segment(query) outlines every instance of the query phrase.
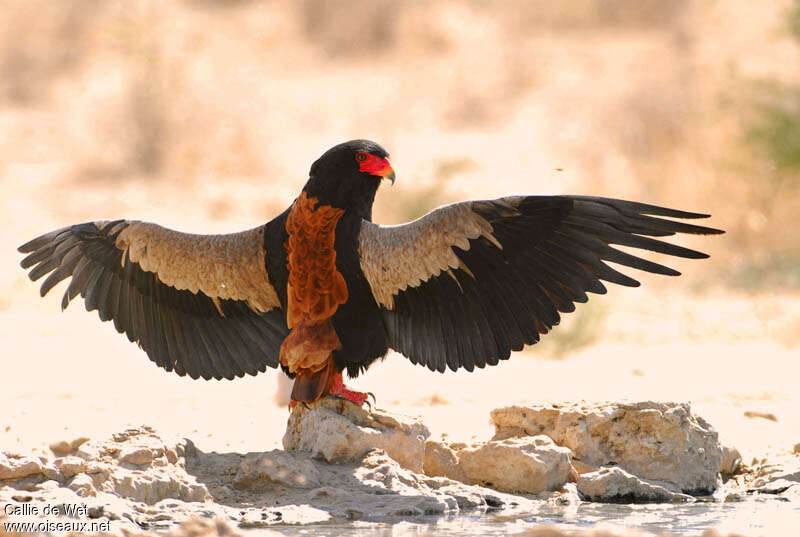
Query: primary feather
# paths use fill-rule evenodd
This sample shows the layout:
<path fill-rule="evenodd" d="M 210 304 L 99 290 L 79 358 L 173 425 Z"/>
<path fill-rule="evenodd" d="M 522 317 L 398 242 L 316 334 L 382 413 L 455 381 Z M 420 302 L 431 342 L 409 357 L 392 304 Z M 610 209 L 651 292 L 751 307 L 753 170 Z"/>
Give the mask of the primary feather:
<path fill-rule="evenodd" d="M 386 151 L 372 141 L 356 140 L 332 148 L 312 165 L 309 179 L 295 203 L 268 223 L 248 231 L 225 235 L 196 235 L 177 232 L 150 223 L 122 220 L 93 222 L 65 227 L 33 239 L 20 247 L 31 280 L 43 279 L 42 297 L 61 281 L 70 280 L 62 300 L 62 309 L 80 294 L 88 311 L 97 310 L 101 320 L 109 320 L 161 368 L 194 378 L 233 378 L 279 366 L 297 379 L 292 399 L 310 401 L 329 393 L 361 403 L 367 395 L 347 390 L 341 380 L 342 370 L 354 377 L 392 349 L 435 371 L 482 368 L 508 358 L 511 352 L 534 343 L 559 323 L 561 314 L 572 311 L 592 293 L 605 294 L 605 282 L 633 287 L 640 285 L 624 268 L 671 276 L 679 275 L 674 269 L 639 256 L 644 251 L 697 260 L 707 255 L 663 240 L 678 233 L 716 234 L 722 231 L 682 221 L 703 218 L 707 215 L 617 199 L 582 196 L 519 196 L 462 202 L 436 209 L 419 219 L 396 227 L 372 224 L 372 202 L 383 177 L 395 181 Z M 637 249 L 636 253 L 623 252 L 618 246 Z"/>

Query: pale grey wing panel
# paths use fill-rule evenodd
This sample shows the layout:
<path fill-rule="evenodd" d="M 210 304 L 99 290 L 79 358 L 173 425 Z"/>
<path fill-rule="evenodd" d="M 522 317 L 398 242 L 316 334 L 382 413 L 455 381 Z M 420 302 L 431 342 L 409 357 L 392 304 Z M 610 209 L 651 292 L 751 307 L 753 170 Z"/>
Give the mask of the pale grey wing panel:
<path fill-rule="evenodd" d="M 84 298 L 87 311 L 97 310 L 102 321 L 113 320 L 116 329 L 145 350 L 152 361 L 164 369 L 195 378 L 232 378 L 265 370 L 266 366 L 277 367 L 279 348 L 288 331 L 274 290 L 268 282 L 264 259 L 264 227 L 229 235 L 207 236 L 180 233 L 152 224 L 119 220 L 111 222 L 93 222 L 66 227 L 38 237 L 20 247 L 20 252 L 30 254 L 20 263 L 34 281 L 48 274 L 41 287 L 42 297 L 61 280 L 71 280 L 62 300 L 62 309 L 79 294 Z"/>
<path fill-rule="evenodd" d="M 492 227 L 484 218 L 472 210 L 474 202 L 470 201 L 441 207 L 412 222 L 394 226 L 381 226 L 365 220 L 362 224 L 359 240 L 359 255 L 362 270 L 379 305 L 389 309 L 393 308 L 394 296 L 409 287 L 414 287 L 444 272 L 452 276 L 452 270 L 459 269 L 469 272 L 452 248 L 469 249 L 469 241 L 483 236 L 496 246 L 501 247 L 492 234 Z"/>
<path fill-rule="evenodd" d="M 267 312 L 280 305 L 276 291 L 270 284 L 265 263 L 264 226 L 237 233 L 213 235 L 190 234 L 174 231 L 152 223 L 132 221 L 117 236 L 115 246 L 146 271 L 155 273 L 161 282 L 180 290 L 184 289 L 194 293 L 201 291 L 211 298 L 242 300 L 257 312 Z"/>
<path fill-rule="evenodd" d="M 705 254 L 652 238 L 672 235 L 676 233 L 715 234 L 721 231 L 655 216 L 682 219 L 703 218 L 707 215 L 614 199 L 579 196 L 519 196 L 487 201 L 473 201 L 442 207 L 413 222 L 398 226 L 379 226 L 366 222 L 362 226 L 359 242 L 361 268 L 381 309 L 390 347 L 433 370 L 483 367 L 508 358 L 511 351 L 536 342 L 560 321 L 560 313 L 574 311 L 576 302 L 586 302 L 588 293 L 606 293 L 604 281 L 626 286 L 638 286 L 639 282 L 606 264 L 610 262 L 652 273 L 677 276 L 678 271 L 612 247 L 618 245 L 656 252 L 683 258 L 704 258 Z"/>

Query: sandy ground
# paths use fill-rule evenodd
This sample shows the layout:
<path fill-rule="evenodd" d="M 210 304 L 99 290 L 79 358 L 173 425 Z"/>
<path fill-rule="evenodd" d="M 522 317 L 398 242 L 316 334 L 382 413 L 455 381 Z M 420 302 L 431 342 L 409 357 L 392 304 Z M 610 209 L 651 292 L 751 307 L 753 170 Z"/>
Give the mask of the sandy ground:
<path fill-rule="evenodd" d="M 485 438 L 492 434 L 487 412 L 495 406 L 537 400 L 663 400 L 692 401 L 694 409 L 717 427 L 725 441 L 741 450 L 746 459 L 790 448 L 800 440 L 800 395 L 796 386 L 800 373 L 796 346 L 777 343 L 773 332 L 791 331 L 797 296 L 747 297 L 718 292 L 702 297 L 680 294 L 664 297 L 662 287 L 618 291 L 616 299 L 601 296 L 592 300 L 610 302 L 606 333 L 594 344 L 556 360 L 546 343 L 515 355 L 502 365 L 473 373 L 432 373 L 393 353 L 353 384 L 377 394 L 379 407 L 423 417 L 435 435 L 445 434 L 452 439 Z M 194 381 L 164 372 L 148 361 L 145 354 L 77 304 L 59 314 L 56 298 L 50 298 L 0 313 L 0 339 L 3 353 L 0 404 L 0 447 L 45 450 L 48 442 L 80 436 L 104 436 L 127 425 L 149 424 L 160 430 L 191 438 L 203 450 L 242 451 L 265 450 L 279 445 L 287 416 L 286 408 L 275 403 L 277 371 L 233 381 Z M 780 315 L 760 324 L 749 319 L 763 308 Z M 776 420 L 745 417 L 745 411 L 772 414 Z M 30 296 L 37 290 L 29 283 L 17 292 Z"/>

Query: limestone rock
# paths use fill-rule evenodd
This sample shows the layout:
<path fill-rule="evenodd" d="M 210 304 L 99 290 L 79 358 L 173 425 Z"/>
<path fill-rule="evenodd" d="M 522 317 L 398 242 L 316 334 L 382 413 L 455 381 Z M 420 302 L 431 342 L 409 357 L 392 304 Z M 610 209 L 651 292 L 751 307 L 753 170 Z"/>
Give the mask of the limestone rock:
<path fill-rule="evenodd" d="M 42 463 L 33 459 L 6 454 L 0 455 L 0 481 L 26 477 L 29 483 L 24 486 L 34 487 L 48 480 L 54 483 L 69 483 L 65 486 L 82 497 L 105 493 L 112 494 L 127 500 L 154 504 L 166 498 L 175 498 L 186 501 L 203 501 L 208 499 L 208 489 L 186 473 L 182 459 L 170 464 L 165 453 L 183 449 L 181 441 L 169 446 L 148 427 L 128 429 L 106 441 L 80 441 L 76 455 L 70 455 Z M 151 465 L 147 472 L 138 471 L 142 465 Z M 136 465 L 127 467 L 121 463 Z"/>
<path fill-rule="evenodd" d="M 41 474 L 49 480 L 55 480 L 53 481 L 63 482 L 67 479 L 64 475 L 59 468 L 58 468 L 52 463 L 49 462 L 42 465 L 42 469 Z"/>
<path fill-rule="evenodd" d="M 782 478 L 774 479 L 762 484 L 754 491 L 763 494 L 783 494 L 793 487 L 798 486 L 798 482 Z"/>
<path fill-rule="evenodd" d="M 245 455 L 205 453 L 199 451 L 187 458 L 187 470 L 207 485 L 216 502 L 226 505 L 249 505 L 264 519 L 252 521 L 249 514 L 242 515 L 239 508 L 231 511 L 237 520 L 247 517 L 246 524 L 270 524 L 287 520 L 289 505 L 298 510 L 294 515 L 305 517 L 306 521 L 320 521 L 326 518 L 379 520 L 395 516 L 413 517 L 434 514 L 452 514 L 467 510 L 534 508 L 534 501 L 481 487 L 465 484 L 441 477 L 430 477 L 405 468 L 381 450 L 374 450 L 357 460 L 331 464 L 305 451 L 254 453 Z"/>
<path fill-rule="evenodd" d="M 546 500 L 546 504 L 551 508 L 575 507 L 582 502 L 580 495 L 574 482 L 568 482 L 560 489 L 549 494 Z"/>
<path fill-rule="evenodd" d="M 79 473 L 69 482 L 68 488 L 72 490 L 81 497 L 92 496 L 96 496 L 97 492 L 94 486 L 94 483 L 91 477 L 84 473 Z"/>
<path fill-rule="evenodd" d="M 506 492 L 535 493 L 560 489 L 569 478 L 571 469 L 568 449 L 556 446 L 549 437 L 542 435 L 535 437 L 512 438 L 474 444 L 447 444 L 430 441 L 426 443 L 425 471 L 427 475 L 448 477 L 469 484 L 477 484 Z"/>
<path fill-rule="evenodd" d="M 796 483 L 800 483 L 800 458 L 789 456 L 777 458 L 777 459 L 773 467 L 774 471 L 771 475 L 772 479 L 785 479 Z"/>
<path fill-rule="evenodd" d="M 56 459 L 54 462 L 54 466 L 59 469 L 63 476 L 69 478 L 86 471 L 88 467 L 86 461 L 76 456 L 67 456 L 65 457 Z"/>
<path fill-rule="evenodd" d="M 265 528 L 275 524 L 310 524 L 362 519 L 372 521 L 474 511 L 503 510 L 505 514 L 571 508 L 579 502 L 579 495 L 598 494 L 590 487 L 594 486 L 613 499 L 630 498 L 666 501 L 684 498 L 673 484 L 635 478 L 619 470 L 595 469 L 590 463 L 570 465 L 568 448 L 557 446 L 548 436 L 530 436 L 524 427 L 514 426 L 522 438 L 509 434 L 507 438 L 472 444 L 426 442 L 428 431 L 420 422 L 379 412 L 369 412 L 344 401 L 326 400 L 310 409 L 300 408 L 291 417 L 285 441 L 291 451 L 276 450 L 263 453 L 204 453 L 187 440 L 165 439 L 148 427 L 133 428 L 116 434 L 109 440 L 88 440 L 64 457 L 27 458 L 17 454 L 0 454 L 6 478 L 0 480 L 0 504 L 19 502 L 46 504 L 86 504 L 93 521 L 113 520 L 115 533 L 145 528 L 162 533 L 193 517 L 222 518 L 242 528 Z M 484 483 L 505 490 L 533 491 L 558 489 L 555 493 L 537 500 L 494 490 L 472 483 Z M 791 467 L 783 466 L 780 472 L 764 465 L 762 478 L 770 482 L 775 473 L 786 479 L 795 476 Z M 568 481 L 579 472 L 586 483 L 582 490 Z M 792 498 L 796 491 L 793 484 L 780 493 Z M 424 467 L 439 476 L 429 476 L 413 469 Z M 371 445 L 383 445 L 386 449 L 373 449 Z M 730 482 L 746 478 L 741 473 Z"/>
<path fill-rule="evenodd" d="M 129 524 L 132 529 L 157 523 L 159 519 L 172 520 L 172 515 L 157 506 L 173 499 L 179 504 L 174 513 L 178 521 L 194 514 L 207 515 L 207 508 L 185 506 L 205 506 L 204 502 L 210 498 L 207 488 L 186 472 L 184 458 L 176 455 L 185 452 L 185 441 L 164 441 L 151 428 L 142 427 L 127 430 L 106 441 L 80 441 L 68 452 L 76 454 L 52 459 L 44 457 L 40 461 L 6 453 L 0 454 L 0 461 L 8 461 L 0 478 L 0 504 L 27 502 L 39 506 L 40 514 L 46 505 L 86 505 L 91 511 L 90 518 L 99 520 L 115 520 L 115 528 Z M 169 462 L 168 452 L 173 454 L 174 463 Z M 163 526 L 168 527 L 175 522 L 170 522 Z"/>
<path fill-rule="evenodd" d="M 119 459 L 123 462 L 128 462 L 137 465 L 149 464 L 153 459 L 153 451 L 147 448 L 140 446 L 126 447 L 119 455 Z"/>
<path fill-rule="evenodd" d="M 789 500 L 793 502 L 800 502 L 800 484 L 794 484 L 779 494 L 780 496 Z"/>
<path fill-rule="evenodd" d="M 610 467 L 579 475 L 577 482 L 577 490 L 585 498 L 592 501 L 636 503 L 649 502 L 675 502 L 694 501 L 693 496 L 673 492 L 662 486 L 645 481 L 617 467 Z"/>
<path fill-rule="evenodd" d="M 739 484 L 740 488 L 748 492 L 758 492 L 764 494 L 780 494 L 786 497 L 794 495 L 797 491 L 791 493 L 790 489 L 800 489 L 800 457 L 789 454 L 782 454 L 769 459 L 764 459 L 750 467 L 747 474 L 736 478 L 743 478 Z"/>
<path fill-rule="evenodd" d="M 175 452 L 178 445 L 182 451 L 183 442 L 176 442 L 172 445 L 168 445 L 150 427 L 139 427 L 116 433 L 108 442 L 89 441 L 81 445 L 77 453 L 85 462 L 85 472 L 99 491 L 111 493 L 130 500 L 153 504 L 167 498 L 173 498 L 185 501 L 203 501 L 208 498 L 208 490 L 191 476 L 186 473 L 182 459 L 170 464 L 166 454 L 171 451 Z M 141 467 L 147 465 L 147 472 L 140 471 Z"/>
<path fill-rule="evenodd" d="M 128 499 L 149 504 L 153 504 L 166 498 L 176 498 L 185 501 L 205 501 L 208 497 L 208 492 L 204 485 L 195 482 L 187 475 L 176 475 L 171 472 L 158 469 L 146 473 L 138 472 L 139 473 L 121 471 L 113 472 L 110 479 L 101 486 L 102 490 L 111 492 Z"/>
<path fill-rule="evenodd" d="M 571 462 L 576 474 L 579 475 L 599 470 L 599 468 L 593 467 L 586 464 L 578 460 L 573 459 Z"/>
<path fill-rule="evenodd" d="M 286 432 L 283 438 L 283 446 L 288 451 L 307 451 L 330 462 L 344 462 L 357 460 L 373 449 L 381 449 L 403 466 L 415 472 L 422 472 L 426 440 L 430 434 L 426 426 L 419 420 L 376 410 L 372 412 L 339 398 L 325 397 L 306 408 L 301 405 L 296 406 L 289 418 Z"/>
<path fill-rule="evenodd" d="M 43 457 L 38 466 L 28 467 L 21 455 L 2 455 L 8 460 L 16 461 L 14 468 L 25 468 L 25 476 L 0 480 L 0 504 L 28 502 L 32 505 L 85 505 L 93 521 L 113 521 L 113 530 L 125 532 L 143 528 L 164 533 L 192 517 L 221 517 L 243 528 L 264 528 L 276 524 L 307 524 L 358 519 L 380 521 L 389 518 L 505 509 L 531 512 L 542 502 L 440 477 L 432 477 L 407 469 L 382 450 L 374 449 L 357 459 L 331 464 L 307 451 L 273 451 L 262 453 L 204 453 L 187 441 L 165 440 L 147 426 L 116 433 L 111 439 L 86 441 L 70 455 L 53 458 Z M 419 431 L 420 443 L 428 431 L 380 414 L 371 417 L 392 436 Z M 516 439 L 510 443 L 525 444 Z"/>
<path fill-rule="evenodd" d="M 311 461 L 291 456 L 285 452 L 276 450 L 267 453 L 259 454 L 249 454 L 241 463 L 239 469 L 234 479 L 234 484 L 239 487 L 251 486 L 254 481 L 267 480 L 293 487 L 308 488 L 317 488 L 320 484 L 319 472 Z"/>
<path fill-rule="evenodd" d="M 688 403 L 639 402 L 635 403 L 581 403 L 571 404 L 543 404 L 527 406 L 514 406 L 495 409 L 491 414 L 499 439 L 522 433 L 533 436 L 543 434 L 550 437 L 559 445 L 571 449 L 574 458 L 591 467 L 600 467 L 613 464 L 641 478 L 672 484 L 682 491 L 695 493 L 712 491 L 716 488 L 722 464 L 722 450 L 717 433 L 702 417 L 693 414 Z"/>
<path fill-rule="evenodd" d="M 742 465 L 742 458 L 740 453 L 736 448 L 724 445 L 722 447 L 722 459 L 720 471 L 721 475 L 726 478 L 736 474 L 740 469 Z"/>
<path fill-rule="evenodd" d="M 429 476 L 435 476 L 446 477 L 457 481 L 466 483 L 469 479 L 459 465 L 459 458 L 456 452 L 460 449 L 466 448 L 469 444 L 461 443 L 450 443 L 428 440 L 425 445 L 424 473 Z"/>
<path fill-rule="evenodd" d="M 0 480 L 18 479 L 33 475 L 42 473 L 42 465 L 40 461 L 33 458 L 24 456 L 16 453 L 10 453 L 0 453 Z"/>
<path fill-rule="evenodd" d="M 328 487 L 325 494 L 338 496 L 338 501 L 331 502 L 338 513 L 347 513 L 348 517 L 365 518 L 382 518 L 392 516 L 418 516 L 436 514 L 456 513 L 462 510 L 504 507 L 510 507 L 532 502 L 488 489 L 459 483 L 446 478 L 425 476 L 404 468 L 382 451 L 374 450 L 363 458 L 353 473 L 354 481 L 351 485 Z"/>

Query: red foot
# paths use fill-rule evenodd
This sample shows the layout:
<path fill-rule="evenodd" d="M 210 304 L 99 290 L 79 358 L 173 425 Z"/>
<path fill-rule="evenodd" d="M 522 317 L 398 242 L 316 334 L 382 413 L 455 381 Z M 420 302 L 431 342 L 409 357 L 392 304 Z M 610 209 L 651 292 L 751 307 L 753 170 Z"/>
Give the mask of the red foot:
<path fill-rule="evenodd" d="M 330 389 L 329 394 L 336 397 L 340 397 L 352 402 L 361 407 L 366 401 L 368 397 L 368 394 L 363 392 L 352 391 L 346 388 L 343 382 L 342 374 L 338 373 L 334 378 L 333 384 Z"/>
<path fill-rule="evenodd" d="M 357 405 L 362 406 L 367 401 L 369 394 L 367 393 L 354 391 L 347 389 L 343 382 L 343 378 L 341 373 L 337 373 L 333 380 L 333 383 L 328 394 L 345 399 Z M 289 403 L 289 409 L 293 408 L 297 405 L 299 401 L 291 399 Z"/>

